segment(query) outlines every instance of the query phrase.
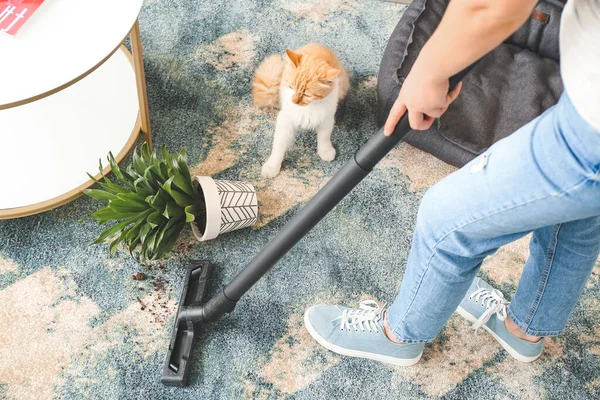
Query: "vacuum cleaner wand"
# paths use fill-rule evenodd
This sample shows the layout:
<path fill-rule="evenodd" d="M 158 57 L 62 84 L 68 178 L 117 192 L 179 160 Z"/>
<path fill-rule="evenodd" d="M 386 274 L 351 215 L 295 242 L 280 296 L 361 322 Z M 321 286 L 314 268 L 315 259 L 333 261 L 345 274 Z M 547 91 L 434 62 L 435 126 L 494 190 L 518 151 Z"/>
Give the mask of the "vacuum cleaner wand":
<path fill-rule="evenodd" d="M 394 133 L 390 136 L 385 136 L 382 127 L 284 227 L 232 280 L 232 281 L 205 303 L 207 280 L 212 267 L 209 261 L 194 261 L 188 269 L 168 352 L 163 366 L 162 383 L 171 386 L 187 386 L 189 370 L 189 362 L 195 334 L 199 324 L 215 320 L 226 313 L 233 311 L 237 301 L 283 256 L 347 195 L 350 191 L 370 173 L 377 163 L 387 155 L 411 130 L 406 112 L 396 126 Z M 473 65 L 450 79 L 450 91 L 456 86 Z"/>

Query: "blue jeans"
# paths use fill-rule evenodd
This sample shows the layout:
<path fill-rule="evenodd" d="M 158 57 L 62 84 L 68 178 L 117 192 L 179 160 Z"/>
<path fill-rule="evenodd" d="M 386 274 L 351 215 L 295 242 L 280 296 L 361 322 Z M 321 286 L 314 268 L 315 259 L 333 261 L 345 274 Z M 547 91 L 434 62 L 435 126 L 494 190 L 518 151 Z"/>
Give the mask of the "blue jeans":
<path fill-rule="evenodd" d="M 563 94 L 557 104 L 510 136 L 496 143 L 483 154 L 430 189 L 425 195 L 421 203 L 406 272 L 398 296 L 386 314 L 388 325 L 397 339 L 406 343 L 427 342 L 433 340 L 462 300 L 486 256 L 493 254 L 499 247 L 533 232 L 530 244 L 530 254 L 516 292 L 508 309 L 509 316 L 523 332 L 535 336 L 555 336 L 563 330 L 598 257 L 600 249 L 600 133 L 580 117 L 567 95 Z"/>

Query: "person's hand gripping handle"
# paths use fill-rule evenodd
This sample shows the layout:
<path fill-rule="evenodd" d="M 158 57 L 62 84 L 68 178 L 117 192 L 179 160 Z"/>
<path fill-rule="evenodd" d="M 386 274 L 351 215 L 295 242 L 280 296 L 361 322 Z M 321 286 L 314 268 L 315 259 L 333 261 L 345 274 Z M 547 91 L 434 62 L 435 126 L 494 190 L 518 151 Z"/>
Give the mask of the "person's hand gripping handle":
<path fill-rule="evenodd" d="M 398 125 L 405 125 L 398 123 L 403 119 L 407 118 L 411 129 L 416 130 L 425 130 L 430 128 L 435 119 L 440 117 L 459 94 L 462 86 L 462 79 L 472 68 L 476 64 L 473 64 L 447 80 L 443 80 L 439 81 L 425 76 L 421 76 L 418 71 L 412 71 L 405 80 L 398 97 L 391 109 L 384 127 L 384 135 L 389 136 L 393 134 Z"/>

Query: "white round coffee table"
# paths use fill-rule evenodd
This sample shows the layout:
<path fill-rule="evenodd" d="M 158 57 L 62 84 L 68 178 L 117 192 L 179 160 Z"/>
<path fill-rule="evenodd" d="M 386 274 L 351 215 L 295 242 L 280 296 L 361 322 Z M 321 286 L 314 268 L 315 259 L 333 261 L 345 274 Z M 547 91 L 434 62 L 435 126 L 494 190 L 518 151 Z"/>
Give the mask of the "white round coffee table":
<path fill-rule="evenodd" d="M 105 156 L 111 151 L 119 162 L 130 152 L 140 135 L 151 145 L 150 127 L 138 21 L 143 0 L 124 0 L 114 4 L 103 0 L 46 0 L 14 37 L 0 34 L 0 147 L 3 151 L 0 158 L 0 219 L 15 218 L 42 212 L 66 203 L 80 196 L 83 190 L 93 185 L 86 173 L 99 177 L 98 160 L 103 159 L 104 173 L 109 173 Z M 129 36 L 132 50 L 131 54 L 122 43 Z"/>

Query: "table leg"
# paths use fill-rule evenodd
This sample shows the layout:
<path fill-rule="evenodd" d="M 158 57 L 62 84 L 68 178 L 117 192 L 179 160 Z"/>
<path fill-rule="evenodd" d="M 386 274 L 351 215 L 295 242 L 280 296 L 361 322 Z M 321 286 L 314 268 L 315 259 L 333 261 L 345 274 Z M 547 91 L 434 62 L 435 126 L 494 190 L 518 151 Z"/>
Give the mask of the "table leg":
<path fill-rule="evenodd" d="M 135 71 L 138 95 L 141 121 L 141 129 L 143 138 L 151 148 L 152 146 L 152 141 L 150 123 L 148 102 L 146 85 L 141 42 L 139 24 L 137 19 L 130 33 L 130 40 Z"/>

